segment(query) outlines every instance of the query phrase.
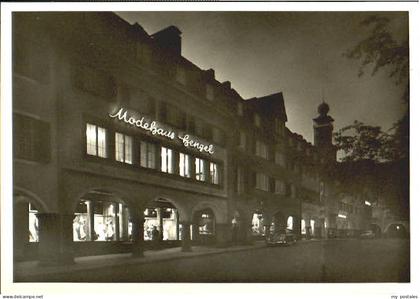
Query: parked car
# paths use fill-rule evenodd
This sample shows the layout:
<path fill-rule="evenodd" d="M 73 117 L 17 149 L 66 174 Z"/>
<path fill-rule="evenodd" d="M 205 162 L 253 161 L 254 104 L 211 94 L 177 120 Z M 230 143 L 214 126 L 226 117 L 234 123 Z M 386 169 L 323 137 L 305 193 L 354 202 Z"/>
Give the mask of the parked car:
<path fill-rule="evenodd" d="M 376 237 L 375 233 L 371 230 L 366 230 L 368 231 L 365 231 L 360 234 L 360 238 L 363 239 L 372 239 Z"/>
<path fill-rule="evenodd" d="M 297 240 L 296 235 L 294 234 L 289 230 L 284 230 L 286 231 L 282 231 L 271 233 L 269 234 L 266 239 L 266 243 L 268 246 L 283 245 L 287 246 L 290 245 L 295 244 Z"/>

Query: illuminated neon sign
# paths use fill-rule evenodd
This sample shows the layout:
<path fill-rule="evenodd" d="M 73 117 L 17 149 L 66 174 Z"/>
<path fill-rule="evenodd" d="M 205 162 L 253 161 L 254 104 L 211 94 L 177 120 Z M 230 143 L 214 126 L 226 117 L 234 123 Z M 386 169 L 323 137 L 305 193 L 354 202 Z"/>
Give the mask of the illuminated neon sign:
<path fill-rule="evenodd" d="M 169 139 L 174 140 L 176 136 L 176 132 L 161 127 L 157 121 L 147 121 L 144 117 L 138 118 L 128 115 L 128 111 L 124 108 L 120 108 L 117 112 L 113 114 L 109 114 L 109 117 L 117 119 L 126 123 L 130 125 L 144 130 L 149 132 L 153 135 L 161 136 Z M 201 152 L 206 152 L 210 154 L 214 153 L 214 144 L 204 144 L 194 139 L 188 134 L 178 135 L 178 137 L 181 141 L 184 146 L 188 148 L 193 148 Z"/>

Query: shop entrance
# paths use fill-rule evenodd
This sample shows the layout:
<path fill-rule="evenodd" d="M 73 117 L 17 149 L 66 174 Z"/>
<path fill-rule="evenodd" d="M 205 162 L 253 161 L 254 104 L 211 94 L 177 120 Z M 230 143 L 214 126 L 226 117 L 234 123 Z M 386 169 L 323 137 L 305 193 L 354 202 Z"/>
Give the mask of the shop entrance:
<path fill-rule="evenodd" d="M 180 240 L 180 232 L 179 215 L 178 211 L 174 205 L 170 202 L 164 199 L 160 198 L 149 203 L 149 204 L 144 211 L 144 241 L 152 241 L 154 245 L 162 244 L 162 242 L 169 243 L 176 243 L 176 241 Z"/>
<path fill-rule="evenodd" d="M 205 208 L 207 209 L 200 210 L 194 213 L 192 229 L 191 234 L 192 232 L 192 239 L 194 243 L 199 244 L 213 244 L 216 240 L 216 221 L 215 216 L 213 212 L 210 208 Z"/>

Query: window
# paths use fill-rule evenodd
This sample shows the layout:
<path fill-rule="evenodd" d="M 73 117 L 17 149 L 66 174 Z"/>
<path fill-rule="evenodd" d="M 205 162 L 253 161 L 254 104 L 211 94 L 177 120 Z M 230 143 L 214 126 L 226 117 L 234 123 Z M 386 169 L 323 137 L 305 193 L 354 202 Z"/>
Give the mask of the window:
<path fill-rule="evenodd" d="M 13 114 L 13 150 L 14 158 L 47 163 L 50 159 L 50 129 L 48 123 L 31 117 L 18 114 Z"/>
<path fill-rule="evenodd" d="M 287 219 L 287 229 L 292 230 L 294 229 L 293 224 L 294 220 L 292 216 L 289 216 Z"/>
<path fill-rule="evenodd" d="M 179 156 L 179 172 L 180 176 L 189 178 L 191 177 L 190 162 L 191 159 L 189 155 L 182 153 L 180 153 Z"/>
<path fill-rule="evenodd" d="M 259 189 L 265 191 L 269 191 L 269 180 L 267 175 L 261 173 L 257 173 L 256 176 L 256 189 Z"/>
<path fill-rule="evenodd" d="M 88 123 L 86 127 L 86 136 L 87 154 L 90 155 L 97 156 L 102 158 L 106 158 L 107 156 L 106 141 L 106 129 L 95 125 L 91 124 Z"/>
<path fill-rule="evenodd" d="M 219 171 L 219 169 L 218 165 L 212 162 L 210 162 L 210 180 L 212 184 L 220 184 Z"/>
<path fill-rule="evenodd" d="M 173 153 L 172 149 L 169 149 L 165 147 L 162 147 L 161 150 L 161 171 L 164 172 L 169 173 L 173 173 Z"/>
<path fill-rule="evenodd" d="M 261 119 L 259 115 L 260 114 L 255 113 L 254 116 L 254 125 L 259 128 L 261 127 Z"/>
<path fill-rule="evenodd" d="M 285 157 L 283 153 L 279 151 L 276 151 L 275 154 L 275 163 L 282 166 L 283 167 L 287 166 L 286 165 Z"/>
<path fill-rule="evenodd" d="M 142 141 L 140 143 L 140 166 L 148 168 L 156 168 L 156 147 L 154 144 Z"/>
<path fill-rule="evenodd" d="M 239 134 L 238 147 L 242 149 L 246 149 L 246 134 L 242 131 L 240 131 Z"/>
<path fill-rule="evenodd" d="M 237 106 L 237 112 L 239 116 L 243 116 L 244 112 L 243 114 L 243 103 L 238 103 Z"/>
<path fill-rule="evenodd" d="M 214 89 L 212 85 L 208 84 L 206 84 L 206 99 L 210 101 L 213 101 L 214 99 Z"/>
<path fill-rule="evenodd" d="M 196 158 L 195 161 L 195 170 L 196 180 L 203 181 L 205 181 L 205 173 L 204 164 L 204 160 L 199 158 Z"/>
<path fill-rule="evenodd" d="M 237 170 L 237 193 L 243 193 L 245 190 L 245 182 L 244 169 L 242 167 L 238 167 Z"/>
<path fill-rule="evenodd" d="M 268 149 L 266 144 L 262 142 L 257 140 L 256 143 L 256 155 L 263 158 L 268 159 Z"/>
<path fill-rule="evenodd" d="M 273 193 L 280 194 L 285 194 L 285 188 L 286 190 L 285 183 L 283 181 L 279 180 L 276 179 L 275 182 L 275 192 Z"/>
<path fill-rule="evenodd" d="M 177 64 L 176 71 L 176 81 L 181 84 L 184 85 L 185 85 L 187 80 L 186 79 L 186 72 L 184 68 L 178 65 Z"/>
<path fill-rule="evenodd" d="M 117 132 L 116 134 L 115 132 L 115 159 L 120 162 L 123 162 L 128 164 L 132 164 L 132 137 Z"/>

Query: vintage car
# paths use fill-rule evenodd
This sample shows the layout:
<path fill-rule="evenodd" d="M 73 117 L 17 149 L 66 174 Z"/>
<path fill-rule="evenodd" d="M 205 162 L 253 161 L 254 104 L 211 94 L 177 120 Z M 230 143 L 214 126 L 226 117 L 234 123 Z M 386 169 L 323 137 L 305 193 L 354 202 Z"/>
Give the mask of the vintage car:
<path fill-rule="evenodd" d="M 362 239 L 372 239 L 376 237 L 375 233 L 371 230 L 368 230 L 363 232 L 358 236 Z"/>
<path fill-rule="evenodd" d="M 284 245 L 286 246 L 291 245 L 296 243 L 297 239 L 295 235 L 289 230 L 283 230 L 285 231 L 280 231 L 271 233 L 267 236 L 266 240 L 266 244 L 269 246 Z"/>

